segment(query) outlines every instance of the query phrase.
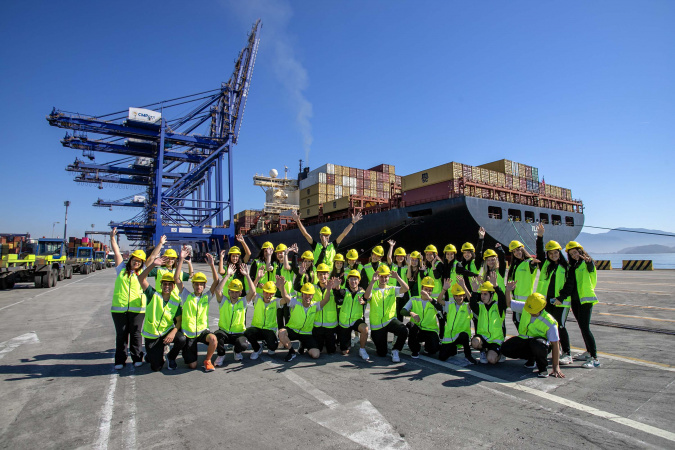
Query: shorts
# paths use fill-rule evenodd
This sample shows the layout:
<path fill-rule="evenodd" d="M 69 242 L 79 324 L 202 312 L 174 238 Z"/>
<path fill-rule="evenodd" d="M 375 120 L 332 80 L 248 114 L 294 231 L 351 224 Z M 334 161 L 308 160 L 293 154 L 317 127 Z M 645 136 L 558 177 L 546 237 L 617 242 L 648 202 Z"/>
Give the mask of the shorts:
<path fill-rule="evenodd" d="M 481 343 L 482 350 L 487 352 L 491 350 L 497 352 L 495 353 L 501 354 L 501 344 L 497 343 L 490 343 L 481 335 L 475 335 L 474 337 L 480 339 Z"/>
<path fill-rule="evenodd" d="M 287 327 L 287 333 L 290 341 L 299 341 L 302 347 L 306 349 L 318 348 L 318 344 L 312 334 L 301 334 Z"/>
<path fill-rule="evenodd" d="M 211 332 L 207 329 L 195 338 L 186 338 L 186 342 L 185 346 L 182 351 L 183 358 L 186 364 L 190 364 L 197 361 L 198 357 L 198 343 L 207 344 L 206 338 Z"/>
<path fill-rule="evenodd" d="M 348 327 L 344 327 L 341 325 L 339 325 L 339 329 L 340 328 L 347 330 L 358 332 L 358 329 L 360 325 L 366 323 L 362 318 L 358 319 L 357 319 L 354 324 Z"/>

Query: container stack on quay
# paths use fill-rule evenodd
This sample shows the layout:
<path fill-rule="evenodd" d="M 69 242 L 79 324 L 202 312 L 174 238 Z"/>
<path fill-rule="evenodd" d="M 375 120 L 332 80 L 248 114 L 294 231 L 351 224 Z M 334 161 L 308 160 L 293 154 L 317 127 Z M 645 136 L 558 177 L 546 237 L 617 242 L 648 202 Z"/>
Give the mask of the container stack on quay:
<path fill-rule="evenodd" d="M 29 241 L 27 239 L 25 235 L 4 235 L 0 237 L 0 255 L 4 256 L 11 254 L 18 254 L 25 248 Z"/>
<path fill-rule="evenodd" d="M 263 210 L 258 210 L 248 209 L 237 213 L 234 215 L 235 227 L 238 233 L 246 233 L 251 229 L 255 222 L 256 218 L 263 214 Z M 229 223 L 226 223 L 226 226 L 229 226 Z"/>
<path fill-rule="evenodd" d="M 75 257 L 77 254 L 77 249 L 81 247 L 89 247 L 93 248 L 95 252 L 100 251 L 108 252 L 108 246 L 99 241 L 91 239 L 86 237 L 80 238 L 70 237 L 68 241 L 68 248 L 67 252 L 69 257 Z"/>
<path fill-rule="evenodd" d="M 306 177 L 299 182 L 300 196 L 300 212 L 303 218 L 309 218 L 318 216 L 321 210 L 324 214 L 346 210 L 355 202 L 361 202 L 360 206 L 367 207 L 370 203 L 375 204 L 388 203 L 391 198 L 400 192 L 401 186 L 401 177 L 396 175 L 394 165 L 382 164 L 369 169 L 361 169 L 333 164 L 326 164 L 309 172 Z"/>

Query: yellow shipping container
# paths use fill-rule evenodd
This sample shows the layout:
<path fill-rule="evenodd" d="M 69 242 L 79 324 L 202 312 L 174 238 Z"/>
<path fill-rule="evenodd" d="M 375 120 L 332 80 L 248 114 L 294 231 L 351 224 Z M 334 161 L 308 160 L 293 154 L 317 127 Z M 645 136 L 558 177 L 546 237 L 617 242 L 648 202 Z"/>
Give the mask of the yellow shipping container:
<path fill-rule="evenodd" d="M 438 166 L 402 177 L 402 192 L 419 188 L 424 186 L 431 185 L 450 180 L 457 179 L 462 177 L 462 167 L 460 163 L 452 162 Z"/>
<path fill-rule="evenodd" d="M 313 206 L 301 208 L 302 216 L 304 218 L 308 218 L 317 216 L 319 212 L 320 205 L 315 205 Z"/>
<path fill-rule="evenodd" d="M 350 203 L 350 196 L 345 196 L 331 201 L 327 201 L 323 206 L 323 212 L 326 213 L 343 210 L 348 208 Z"/>
<path fill-rule="evenodd" d="M 389 165 L 389 171 L 390 175 L 395 175 L 395 166 L 393 165 Z"/>
<path fill-rule="evenodd" d="M 497 181 L 497 185 L 500 187 L 505 187 L 505 177 L 506 177 L 504 173 L 496 172 Z"/>
<path fill-rule="evenodd" d="M 302 199 L 301 198 L 300 205 L 302 207 L 307 207 L 317 205 L 323 203 L 328 200 L 327 199 L 327 194 L 314 194 L 316 195 L 309 196 Z"/>
<path fill-rule="evenodd" d="M 512 161 L 504 159 L 500 160 L 485 164 L 479 166 L 480 168 L 484 168 L 505 174 L 513 174 L 512 167 Z"/>
<path fill-rule="evenodd" d="M 489 172 L 489 170 L 484 168 L 480 168 L 481 176 L 480 178 L 483 183 L 489 183 L 490 179 Z"/>
<path fill-rule="evenodd" d="M 300 198 L 307 197 L 312 195 L 321 194 L 325 194 L 327 191 L 327 184 L 323 183 L 318 183 L 305 188 L 300 191 Z"/>
<path fill-rule="evenodd" d="M 335 186 L 333 185 L 328 185 L 326 194 L 331 195 L 335 193 Z"/>
<path fill-rule="evenodd" d="M 377 182 L 377 172 L 373 171 L 370 171 L 370 178 L 371 182 Z"/>

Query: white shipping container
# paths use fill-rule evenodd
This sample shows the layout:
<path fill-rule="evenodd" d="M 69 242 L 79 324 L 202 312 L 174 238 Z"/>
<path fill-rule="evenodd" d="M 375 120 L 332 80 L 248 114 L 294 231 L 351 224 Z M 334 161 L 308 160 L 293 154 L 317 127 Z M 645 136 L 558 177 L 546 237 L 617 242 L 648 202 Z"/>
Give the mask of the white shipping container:
<path fill-rule="evenodd" d="M 128 119 L 132 120 L 151 123 L 159 123 L 161 119 L 161 113 L 152 110 L 139 108 L 135 108 L 129 107 L 129 114 Z"/>
<path fill-rule="evenodd" d="M 320 183 L 324 183 L 324 185 L 327 181 L 327 174 L 325 173 L 319 173 L 318 176 L 318 182 Z"/>
<path fill-rule="evenodd" d="M 352 195 L 356 195 L 357 193 L 357 189 L 355 185 L 354 187 L 350 187 L 349 190 L 349 194 Z"/>
<path fill-rule="evenodd" d="M 314 170 L 318 172 L 319 173 L 333 174 L 335 173 L 334 164 L 324 164 L 324 165 Z"/>
<path fill-rule="evenodd" d="M 306 179 L 300 181 L 299 187 L 301 190 L 313 185 L 317 184 L 319 181 L 319 173 L 312 173 L 310 172 L 307 177 Z"/>
<path fill-rule="evenodd" d="M 343 186 L 341 185 L 336 185 L 335 188 L 335 194 L 336 198 L 341 198 L 343 195 Z"/>

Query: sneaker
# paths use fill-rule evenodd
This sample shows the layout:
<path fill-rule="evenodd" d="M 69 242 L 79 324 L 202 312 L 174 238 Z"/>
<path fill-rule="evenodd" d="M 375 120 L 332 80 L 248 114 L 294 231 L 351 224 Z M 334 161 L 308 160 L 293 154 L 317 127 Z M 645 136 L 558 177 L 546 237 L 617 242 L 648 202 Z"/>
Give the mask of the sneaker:
<path fill-rule="evenodd" d="M 573 363 L 573 361 L 572 357 L 569 353 L 565 353 L 559 360 L 559 364 L 562 365 L 569 365 Z"/>
<path fill-rule="evenodd" d="M 301 356 L 302 355 L 306 352 L 305 351 L 304 347 L 300 346 L 298 350 L 298 352 Z"/>
<path fill-rule="evenodd" d="M 237 361 L 241 361 L 243 360 L 243 356 L 242 353 L 235 353 L 234 356 L 234 360 Z"/>
<path fill-rule="evenodd" d="M 125 367 L 124 366 L 123 364 L 118 364 L 114 366 L 114 369 L 117 370 L 121 370 Z"/>
<path fill-rule="evenodd" d="M 535 361 L 531 360 L 528 360 L 524 365 L 525 368 L 532 369 L 536 367 L 536 365 Z"/>
<path fill-rule="evenodd" d="M 136 361 L 138 362 L 134 362 L 134 367 L 141 367 L 143 365 L 143 361 Z"/>
<path fill-rule="evenodd" d="M 171 370 L 176 370 L 177 368 L 177 364 L 176 360 L 168 360 L 168 369 Z"/>
<path fill-rule="evenodd" d="M 503 355 L 501 355 L 499 361 L 497 362 L 501 363 L 506 361 L 506 357 Z"/>
<path fill-rule="evenodd" d="M 215 369 L 211 361 L 212 360 L 205 360 L 204 363 L 204 368 L 205 372 L 208 372 L 215 371 Z"/>
<path fill-rule="evenodd" d="M 365 360 L 369 360 L 369 356 L 365 348 L 360 348 L 359 350 L 359 354 L 362 359 Z"/>
<path fill-rule="evenodd" d="M 542 371 L 540 371 L 538 372 L 537 377 L 540 378 L 548 378 L 549 376 L 549 374 L 547 370 L 546 369 Z"/>
<path fill-rule="evenodd" d="M 250 358 L 252 360 L 256 360 L 262 353 L 263 349 L 261 346 L 258 351 L 251 353 Z"/>
<path fill-rule="evenodd" d="M 293 348 L 291 348 L 285 358 L 285 362 L 289 362 L 296 358 L 297 354 Z"/>
<path fill-rule="evenodd" d="M 392 362 L 396 363 L 400 362 L 399 351 L 395 349 L 393 350 L 392 351 Z"/>
<path fill-rule="evenodd" d="M 341 354 L 344 356 L 348 356 L 349 354 L 349 349 L 341 351 Z"/>
<path fill-rule="evenodd" d="M 225 359 L 225 355 L 219 355 L 216 360 L 214 365 L 216 366 L 214 367 L 218 367 L 222 366 Z"/>
<path fill-rule="evenodd" d="M 419 358 L 419 352 L 412 352 L 411 355 L 412 358 L 417 359 Z M 393 355 L 393 352 L 392 353 Z"/>
<path fill-rule="evenodd" d="M 481 364 L 487 364 L 488 362 L 487 357 L 485 352 L 480 352 L 480 356 L 479 360 Z"/>
<path fill-rule="evenodd" d="M 591 358 L 583 364 L 582 365 L 583 368 L 587 368 L 590 369 L 599 367 L 601 364 L 597 358 Z"/>
<path fill-rule="evenodd" d="M 474 356 L 469 355 L 465 355 L 465 359 L 471 364 L 473 365 L 477 364 L 477 362 L 475 358 L 472 357 Z"/>
<path fill-rule="evenodd" d="M 586 352 L 579 354 L 575 355 L 573 359 L 577 361 L 586 361 L 590 359 L 591 357 L 589 352 L 587 350 Z"/>
<path fill-rule="evenodd" d="M 267 352 L 268 356 L 273 356 L 275 355 L 275 351 L 273 350 L 268 350 Z"/>

